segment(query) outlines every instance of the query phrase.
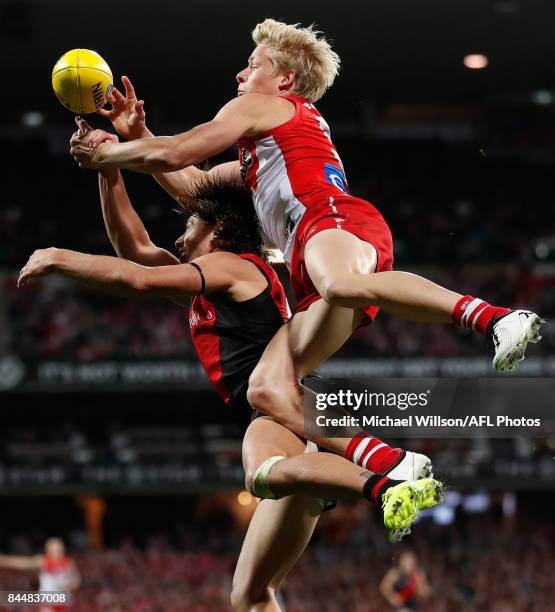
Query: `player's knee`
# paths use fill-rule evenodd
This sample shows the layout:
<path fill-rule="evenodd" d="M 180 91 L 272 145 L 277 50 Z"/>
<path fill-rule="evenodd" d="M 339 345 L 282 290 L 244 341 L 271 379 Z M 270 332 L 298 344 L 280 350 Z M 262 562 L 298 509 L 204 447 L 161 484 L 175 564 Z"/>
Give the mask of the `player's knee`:
<path fill-rule="evenodd" d="M 262 376 L 258 376 L 255 371 L 250 379 L 247 394 L 247 399 L 252 408 L 289 428 L 291 428 L 298 418 L 299 402 L 299 392 L 298 385 L 293 384 L 289 381 L 274 377 L 271 378 Z M 302 408 L 302 398 L 301 400 L 301 410 Z"/>
<path fill-rule="evenodd" d="M 255 372 L 249 378 L 249 384 L 247 392 L 247 399 L 252 408 L 268 416 L 274 417 L 279 403 L 279 396 L 277 392 L 278 386 Z"/>
<path fill-rule="evenodd" d="M 264 414 L 267 414 L 266 409 L 272 402 L 272 397 L 267 385 L 263 384 L 258 380 L 251 377 L 247 391 L 247 400 L 252 408 Z"/>
<path fill-rule="evenodd" d="M 245 490 L 246 490 L 252 493 L 254 481 L 256 470 L 251 469 L 247 469 L 245 472 Z"/>
<path fill-rule="evenodd" d="M 246 471 L 245 478 L 245 488 L 249 491 L 256 497 L 263 499 L 279 499 L 280 495 L 275 493 L 272 489 L 270 472 L 275 464 L 286 458 L 282 455 L 277 455 L 268 458 L 253 470 L 249 467 Z"/>
<path fill-rule="evenodd" d="M 275 383 L 268 382 L 262 385 L 258 385 L 249 386 L 247 393 L 247 399 L 252 408 L 257 411 L 288 427 L 291 425 L 291 411 L 295 406 L 294 401 L 284 401 L 287 396 L 287 387 L 286 383 L 276 381 Z"/>
<path fill-rule="evenodd" d="M 270 587 L 263 585 L 255 585 L 253 581 L 247 580 L 245 581 L 234 578 L 233 585 L 230 597 L 232 607 L 235 612 L 248 612 L 258 606 L 270 603 L 274 596 L 273 591 Z"/>

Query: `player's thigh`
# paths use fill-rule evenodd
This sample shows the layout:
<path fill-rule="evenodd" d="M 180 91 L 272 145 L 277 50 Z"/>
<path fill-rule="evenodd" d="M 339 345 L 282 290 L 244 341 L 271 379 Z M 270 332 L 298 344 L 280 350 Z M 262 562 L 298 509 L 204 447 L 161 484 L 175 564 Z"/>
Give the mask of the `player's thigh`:
<path fill-rule="evenodd" d="M 343 278 L 350 273 L 370 273 L 375 271 L 377 264 L 377 252 L 373 245 L 362 240 L 348 231 L 337 229 L 326 229 L 316 234 L 309 239 L 304 250 L 304 260 L 307 271 L 317 291 L 322 295 L 328 283 L 339 278 Z"/>
<path fill-rule="evenodd" d="M 249 426 L 243 438 L 242 451 L 244 469 L 248 479 L 252 477 L 260 465 L 268 458 L 275 456 L 291 457 L 305 452 L 306 443 L 287 428 L 268 417 L 262 416 L 255 419 Z"/>
<path fill-rule="evenodd" d="M 266 348 L 250 379 L 251 389 L 265 384 L 276 385 L 297 385 L 299 379 L 310 373 L 340 348 L 358 326 L 362 316 L 359 310 L 329 305 L 321 299 L 310 305 L 307 310 L 294 315 L 291 320 L 276 333 Z"/>
<path fill-rule="evenodd" d="M 292 385 L 297 384 L 292 356 L 290 349 L 289 336 L 289 323 L 281 327 L 267 346 L 252 374 L 249 381 L 249 387 L 255 387 L 261 383 L 288 383 Z"/>
<path fill-rule="evenodd" d="M 296 377 L 301 378 L 309 374 L 338 350 L 348 339 L 359 325 L 362 315 L 361 310 L 329 305 L 324 300 L 320 299 L 310 305 L 306 311 L 296 313 L 288 324 L 288 340 Z"/>
<path fill-rule="evenodd" d="M 320 503 L 314 498 L 296 495 L 276 500 L 261 500 L 251 520 L 239 557 L 233 580 L 235 590 L 255 596 L 266 588 L 277 589 L 284 578 L 301 556 L 311 537 L 321 512 Z"/>

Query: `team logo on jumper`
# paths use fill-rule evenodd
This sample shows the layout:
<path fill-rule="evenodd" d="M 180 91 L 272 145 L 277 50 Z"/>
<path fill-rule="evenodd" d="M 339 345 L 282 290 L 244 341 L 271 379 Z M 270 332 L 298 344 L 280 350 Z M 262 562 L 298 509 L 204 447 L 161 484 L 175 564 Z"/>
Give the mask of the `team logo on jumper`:
<path fill-rule="evenodd" d="M 346 186 L 346 179 L 342 171 L 338 168 L 331 164 L 327 163 L 325 165 L 325 172 L 326 182 L 333 185 L 345 193 L 347 191 Z"/>
<path fill-rule="evenodd" d="M 247 173 L 253 162 L 253 158 L 249 150 L 244 147 L 241 147 L 240 152 L 240 171 L 243 182 L 245 181 Z"/>
<path fill-rule="evenodd" d="M 189 319 L 189 323 L 190 327 L 194 327 L 201 323 L 203 319 L 202 314 L 195 311 L 191 309 Z M 207 320 L 211 320 L 213 317 L 212 313 L 208 310 L 204 318 Z"/>

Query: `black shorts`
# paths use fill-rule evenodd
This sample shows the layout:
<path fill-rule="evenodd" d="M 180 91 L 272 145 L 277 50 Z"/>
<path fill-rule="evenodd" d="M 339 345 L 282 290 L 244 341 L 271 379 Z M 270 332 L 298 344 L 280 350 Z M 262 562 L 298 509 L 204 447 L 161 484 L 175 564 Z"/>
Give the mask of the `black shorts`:
<path fill-rule="evenodd" d="M 416 599 L 412 599 L 406 601 L 400 606 L 396 609 L 400 610 L 412 610 L 416 611 L 420 609 L 419 608 L 418 603 Z"/>
<path fill-rule="evenodd" d="M 244 433 L 252 421 L 264 415 L 257 410 L 253 410 L 247 399 L 248 379 L 238 385 L 231 393 L 230 405 L 233 411 L 233 419 L 241 428 Z M 310 375 L 305 377 L 301 382 L 310 388 L 310 380 L 316 378 L 322 378 L 316 370 Z"/>
<path fill-rule="evenodd" d="M 247 431 L 246 430 L 252 421 L 259 417 L 263 416 L 263 414 L 257 410 L 253 410 L 247 399 L 248 381 L 247 380 L 233 390 L 229 404 L 232 411 L 233 420 L 240 428 L 243 434 Z"/>

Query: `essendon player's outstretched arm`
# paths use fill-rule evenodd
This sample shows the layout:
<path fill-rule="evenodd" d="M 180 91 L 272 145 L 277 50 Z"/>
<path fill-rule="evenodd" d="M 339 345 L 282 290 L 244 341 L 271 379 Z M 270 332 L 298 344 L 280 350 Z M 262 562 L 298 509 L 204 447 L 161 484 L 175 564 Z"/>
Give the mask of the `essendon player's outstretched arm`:
<path fill-rule="evenodd" d="M 107 256 L 91 255 L 63 249 L 48 248 L 35 251 L 21 271 L 18 281 L 18 287 L 24 287 L 29 279 L 43 276 L 56 272 L 92 286 L 104 292 L 125 297 L 154 296 L 165 297 L 183 306 L 187 304 L 191 296 L 198 294 L 204 287 L 207 293 L 214 291 L 228 291 L 243 280 L 237 270 L 244 262 L 237 256 L 230 253 L 219 252 L 199 257 L 196 261 L 202 269 L 203 274 L 192 264 L 180 264 L 151 267 L 146 267 L 124 259 Z"/>
<path fill-rule="evenodd" d="M 179 264 L 179 260 L 172 254 L 156 245 L 152 242 L 144 225 L 134 209 L 128 196 L 122 176 L 118 169 L 108 169 L 99 173 L 99 187 L 102 212 L 108 236 L 118 256 L 125 259 L 147 266 L 163 266 Z"/>
<path fill-rule="evenodd" d="M 141 220 L 134 209 L 128 196 L 123 179 L 119 170 L 114 168 L 108 168 L 98 174 L 99 188 L 102 212 L 108 236 L 118 256 L 143 265 L 154 266 L 170 265 L 179 263 L 178 259 L 166 250 L 156 246 L 151 240 Z M 78 119 L 79 131 L 82 136 L 92 133 L 92 129 L 85 120 Z M 98 137 L 106 141 L 117 142 L 117 136 L 103 131 L 99 131 Z"/>
<path fill-rule="evenodd" d="M 172 265 L 179 263 L 178 259 L 166 250 L 157 246 L 152 242 L 144 225 L 133 207 L 128 195 L 123 178 L 118 168 L 106 168 L 99 172 L 99 188 L 102 212 L 108 236 L 118 256 L 143 265 L 152 266 Z M 226 182 L 232 185 L 232 179 L 225 176 L 230 174 L 229 164 L 221 164 L 219 173 L 216 168 L 208 172 L 198 171 L 198 174 L 192 175 L 181 181 L 179 192 L 171 193 L 179 202 L 184 204 L 209 183 L 209 176 L 219 184 Z M 100 130 L 95 130 L 96 137 L 108 141 L 118 141 L 116 136 Z M 84 120 L 78 119 L 79 130 L 83 135 L 93 130 Z M 188 170 L 197 170 L 193 168 L 182 171 L 186 174 Z"/>

